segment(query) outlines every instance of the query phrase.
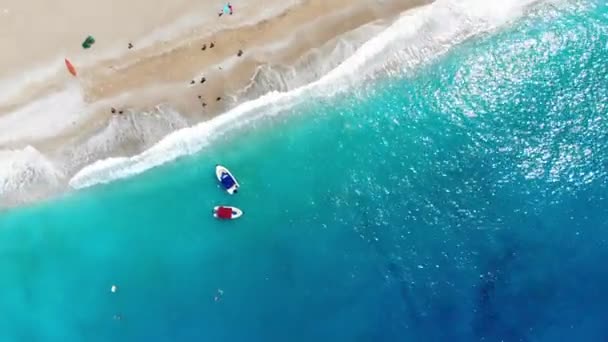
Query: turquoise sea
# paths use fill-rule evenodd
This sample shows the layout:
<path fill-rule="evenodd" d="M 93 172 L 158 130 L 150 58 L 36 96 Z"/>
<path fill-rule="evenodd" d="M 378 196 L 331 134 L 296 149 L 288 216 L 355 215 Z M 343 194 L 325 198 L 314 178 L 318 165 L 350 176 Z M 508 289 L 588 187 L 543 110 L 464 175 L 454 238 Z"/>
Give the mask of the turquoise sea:
<path fill-rule="evenodd" d="M 0 341 L 7 341 L 573 341 L 608 341 L 608 273 L 604 263 L 608 254 L 608 4 L 589 0 L 536 5 L 520 18 L 498 30 L 473 37 L 413 70 L 381 73 L 333 96 L 313 96 L 218 138 L 207 148 L 136 176 L 74 192 L 60 198 L 0 213 Z M 217 187 L 213 172 L 216 162 L 228 166 L 241 182 L 241 192 L 231 197 Z M 218 222 L 211 217 L 211 208 L 219 203 L 240 206 L 246 214 L 238 221 Z M 109 292 L 112 284 L 119 285 L 116 293 Z"/>

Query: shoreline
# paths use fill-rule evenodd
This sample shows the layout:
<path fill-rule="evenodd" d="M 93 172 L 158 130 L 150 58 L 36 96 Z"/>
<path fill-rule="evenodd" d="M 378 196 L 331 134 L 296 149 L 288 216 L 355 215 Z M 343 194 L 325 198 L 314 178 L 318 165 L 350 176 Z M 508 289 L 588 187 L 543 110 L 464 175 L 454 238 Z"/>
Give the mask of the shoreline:
<path fill-rule="evenodd" d="M 8 114 L 28 103 L 24 101 L 0 108 L 0 130 L 13 132 L 0 141 L 0 151 L 6 151 L 5 156 L 27 154 L 19 172 L 30 173 L 32 179 L 23 179 L 15 189 L 3 189 L 1 206 L 12 206 L 50 196 L 66 189 L 68 180 L 86 165 L 108 157 L 129 156 L 139 153 L 172 132 L 210 119 L 232 108 L 247 98 L 242 94 L 255 83 L 261 67 L 290 67 L 323 47 L 330 52 L 342 36 L 367 24 L 394 19 L 404 11 L 428 3 L 423 0 L 414 0 L 406 2 L 393 1 L 378 7 L 363 1 L 356 4 L 345 0 L 337 0 L 332 6 L 320 1 L 307 1 L 294 6 L 274 17 L 255 24 L 232 28 L 201 36 L 198 32 L 171 42 L 160 42 L 144 48 L 128 51 L 127 57 L 103 60 L 80 71 L 78 80 L 72 80 L 65 74 L 42 86 L 31 89 L 28 96 L 53 103 L 54 96 L 66 96 L 62 101 L 75 102 L 70 114 L 60 106 L 50 115 L 58 113 L 57 124 L 50 133 L 45 131 L 46 127 L 32 128 L 29 136 L 16 127 L 31 127 L 42 122 L 40 109 L 32 108 L 21 115 L 22 120 L 7 120 Z M 199 77 L 205 77 L 205 83 L 201 85 Z M 243 50 L 242 56 L 237 56 L 238 50 Z M 211 42 L 216 43 L 212 50 L 209 46 Z M 201 50 L 203 44 L 207 45 L 206 51 Z"/>

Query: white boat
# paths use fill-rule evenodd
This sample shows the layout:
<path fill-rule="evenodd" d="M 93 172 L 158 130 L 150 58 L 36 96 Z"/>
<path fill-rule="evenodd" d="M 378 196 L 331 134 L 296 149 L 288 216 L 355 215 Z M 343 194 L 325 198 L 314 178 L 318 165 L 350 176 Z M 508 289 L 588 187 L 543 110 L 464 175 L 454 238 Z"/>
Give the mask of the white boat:
<path fill-rule="evenodd" d="M 236 179 L 231 173 L 228 169 L 220 165 L 216 165 L 216 176 L 218 180 L 224 189 L 231 195 L 237 192 L 238 188 L 239 188 L 239 184 Z"/>
<path fill-rule="evenodd" d="M 227 206 L 216 206 L 213 210 L 213 214 L 215 218 L 229 220 L 236 219 L 242 216 L 244 212 L 240 209 L 235 207 Z"/>

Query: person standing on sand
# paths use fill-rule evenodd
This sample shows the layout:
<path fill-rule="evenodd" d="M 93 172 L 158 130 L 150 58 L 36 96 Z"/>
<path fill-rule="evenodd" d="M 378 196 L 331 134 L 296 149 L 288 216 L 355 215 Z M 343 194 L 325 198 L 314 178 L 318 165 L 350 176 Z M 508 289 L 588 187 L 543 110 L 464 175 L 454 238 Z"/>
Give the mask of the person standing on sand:
<path fill-rule="evenodd" d="M 233 13 L 233 9 L 231 4 L 229 3 L 231 2 L 227 2 L 224 6 L 222 11 L 218 14 L 218 16 L 222 16 L 224 14 L 228 14 L 232 15 Z"/>

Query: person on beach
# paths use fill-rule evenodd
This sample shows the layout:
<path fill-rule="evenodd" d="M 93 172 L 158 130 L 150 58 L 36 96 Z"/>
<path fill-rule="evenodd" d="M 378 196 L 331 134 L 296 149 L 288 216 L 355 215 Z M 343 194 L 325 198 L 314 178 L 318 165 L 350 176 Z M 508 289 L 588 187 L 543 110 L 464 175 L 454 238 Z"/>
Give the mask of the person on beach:
<path fill-rule="evenodd" d="M 223 14 L 227 14 L 232 15 L 233 13 L 233 9 L 231 4 L 229 3 L 231 2 L 228 2 L 224 5 L 223 10 L 217 15 L 221 17 Z"/>

